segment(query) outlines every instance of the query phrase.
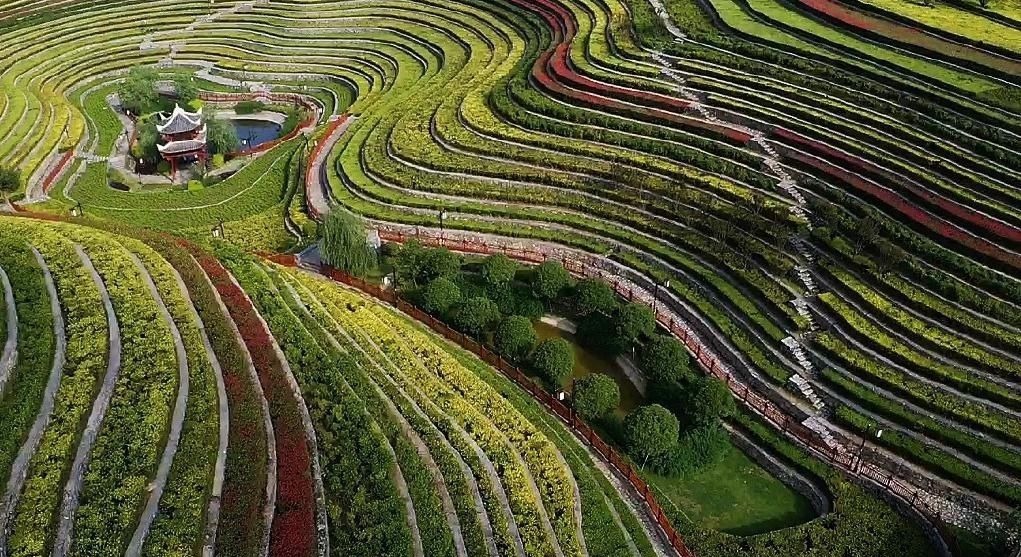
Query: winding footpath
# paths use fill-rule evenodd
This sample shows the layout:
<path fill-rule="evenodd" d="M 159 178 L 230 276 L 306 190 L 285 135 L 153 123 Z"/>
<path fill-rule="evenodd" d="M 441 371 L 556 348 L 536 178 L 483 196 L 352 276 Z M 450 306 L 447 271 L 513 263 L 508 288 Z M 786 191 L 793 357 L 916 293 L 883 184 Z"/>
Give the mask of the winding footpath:
<path fill-rule="evenodd" d="M 69 552 L 71 547 L 74 521 L 79 501 L 81 482 L 89 462 L 90 452 L 111 401 L 115 384 L 120 372 L 121 364 L 121 338 L 119 325 L 110 296 L 105 284 L 88 255 L 81 246 L 76 244 L 75 249 L 83 265 L 87 269 L 100 293 L 106 314 L 109 336 L 109 349 L 107 370 L 100 390 L 95 400 L 73 462 L 67 482 L 65 486 L 59 513 L 59 522 L 52 553 L 52 557 L 65 557 Z"/>
<path fill-rule="evenodd" d="M 33 247 L 32 251 L 43 273 L 51 308 L 55 339 L 55 349 L 53 362 L 39 411 L 26 439 L 13 463 L 11 472 L 3 499 L 0 503 L 0 556 L 6 556 L 8 529 L 23 488 L 30 462 L 39 444 L 52 415 L 57 391 L 60 385 L 64 366 L 67 343 L 64 319 L 56 287 L 51 272 L 41 253 Z"/>
<path fill-rule="evenodd" d="M 5 271 L 0 267 L 0 282 L 3 286 L 4 299 L 6 314 L 7 338 L 0 356 L 0 394 L 2 394 L 6 383 L 17 357 L 18 323 L 17 309 L 12 286 Z"/>
<path fill-rule="evenodd" d="M 187 405 L 190 387 L 190 376 L 187 355 L 180 332 L 154 282 L 151 275 L 137 255 L 129 251 L 129 255 L 159 308 L 161 316 L 169 328 L 174 341 L 176 355 L 178 362 L 178 390 L 166 445 L 157 469 L 156 477 L 150 485 L 149 496 L 137 526 L 125 553 L 126 557 L 136 557 L 141 554 L 142 548 L 158 509 L 160 500 L 180 441 Z"/>

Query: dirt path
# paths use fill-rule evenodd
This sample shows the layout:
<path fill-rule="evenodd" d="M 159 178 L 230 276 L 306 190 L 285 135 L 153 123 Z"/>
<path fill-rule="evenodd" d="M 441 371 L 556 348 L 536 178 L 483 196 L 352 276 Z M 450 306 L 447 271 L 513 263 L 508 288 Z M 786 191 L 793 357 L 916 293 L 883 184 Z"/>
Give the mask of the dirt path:
<path fill-rule="evenodd" d="M 7 380 L 16 360 L 17 354 L 18 328 L 18 320 L 16 304 L 12 286 L 5 271 L 0 267 L 0 282 L 3 286 L 6 315 L 7 338 L 0 356 L 0 394 L 2 394 Z"/>

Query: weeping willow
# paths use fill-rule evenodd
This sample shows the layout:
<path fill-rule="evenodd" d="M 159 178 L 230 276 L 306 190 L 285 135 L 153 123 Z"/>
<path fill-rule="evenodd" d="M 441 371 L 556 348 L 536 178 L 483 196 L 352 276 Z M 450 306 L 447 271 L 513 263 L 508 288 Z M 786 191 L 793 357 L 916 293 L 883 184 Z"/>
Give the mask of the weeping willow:
<path fill-rule="evenodd" d="M 322 238 L 320 243 L 321 257 L 325 263 L 355 276 L 363 276 L 377 265 L 376 252 L 367 242 L 365 229 L 359 217 L 346 211 L 340 210 L 334 210 L 326 216 L 323 227 Z"/>

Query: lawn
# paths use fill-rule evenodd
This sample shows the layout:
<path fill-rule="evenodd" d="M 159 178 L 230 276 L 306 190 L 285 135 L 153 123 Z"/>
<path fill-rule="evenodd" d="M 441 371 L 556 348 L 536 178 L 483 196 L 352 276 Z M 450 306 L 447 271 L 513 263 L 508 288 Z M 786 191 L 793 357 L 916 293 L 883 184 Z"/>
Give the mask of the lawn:
<path fill-rule="evenodd" d="M 697 525 L 736 535 L 753 535 L 800 524 L 815 518 L 815 512 L 807 499 L 772 476 L 737 448 L 733 447 L 724 460 L 708 469 L 687 477 L 669 478 L 646 473 L 645 478 L 658 488 Z"/>

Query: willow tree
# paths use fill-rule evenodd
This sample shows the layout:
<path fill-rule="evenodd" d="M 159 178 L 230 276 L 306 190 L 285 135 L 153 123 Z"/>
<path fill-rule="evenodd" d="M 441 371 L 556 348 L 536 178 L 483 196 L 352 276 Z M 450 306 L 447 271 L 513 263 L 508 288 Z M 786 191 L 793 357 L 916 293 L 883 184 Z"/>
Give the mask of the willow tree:
<path fill-rule="evenodd" d="M 359 217 L 349 212 L 337 209 L 327 215 L 321 228 L 322 232 L 322 240 L 320 244 L 321 257 L 324 263 L 355 276 L 363 276 L 377 265 L 376 252 L 368 243 L 365 229 Z"/>

